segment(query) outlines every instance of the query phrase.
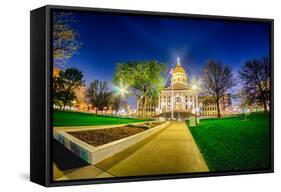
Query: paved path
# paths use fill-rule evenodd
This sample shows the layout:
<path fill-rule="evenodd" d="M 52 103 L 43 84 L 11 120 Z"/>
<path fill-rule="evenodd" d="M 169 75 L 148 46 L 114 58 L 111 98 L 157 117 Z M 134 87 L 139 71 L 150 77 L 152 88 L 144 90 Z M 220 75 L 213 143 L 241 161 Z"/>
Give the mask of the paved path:
<path fill-rule="evenodd" d="M 159 133 L 125 150 L 124 151 L 93 166 L 91 165 L 65 172 L 66 177 L 61 179 L 75 179 L 80 176 L 85 178 L 96 177 L 103 177 L 126 176 L 149 175 L 162 174 L 177 173 L 200 172 L 205 172 L 209 170 L 190 132 L 186 126 L 185 122 L 172 122 L 169 126 Z"/>

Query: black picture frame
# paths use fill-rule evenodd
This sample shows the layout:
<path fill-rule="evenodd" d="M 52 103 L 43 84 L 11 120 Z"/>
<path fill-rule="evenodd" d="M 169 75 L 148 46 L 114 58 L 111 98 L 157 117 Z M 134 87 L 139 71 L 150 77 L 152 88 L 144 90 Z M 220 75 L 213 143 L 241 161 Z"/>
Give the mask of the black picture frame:
<path fill-rule="evenodd" d="M 92 184 L 105 183 L 122 182 L 141 181 L 186 178 L 235 175 L 263 173 L 273 173 L 274 171 L 274 113 L 274 25 L 274 19 L 268 19 L 222 16 L 206 15 L 201 15 L 177 13 L 157 12 L 130 10 L 107 9 L 63 6 L 49 5 L 30 11 L 30 61 L 31 65 L 30 70 L 30 104 L 30 176 L 30 180 L 44 186 L 60 186 L 73 185 Z M 51 143 L 52 135 L 52 99 L 51 101 L 52 89 L 51 85 L 52 79 L 52 56 L 51 52 L 52 48 L 52 29 L 51 12 L 54 10 L 81 11 L 94 12 L 98 12 L 114 14 L 139 15 L 143 15 L 176 18 L 207 19 L 225 21 L 256 22 L 264 22 L 269 23 L 271 27 L 270 40 L 270 67 L 271 77 L 270 84 L 271 90 L 270 115 L 271 159 L 271 169 L 261 170 L 231 171 L 223 172 L 197 173 L 176 174 L 170 175 L 146 176 L 140 176 L 96 179 L 61 181 L 52 181 L 52 141 Z"/>

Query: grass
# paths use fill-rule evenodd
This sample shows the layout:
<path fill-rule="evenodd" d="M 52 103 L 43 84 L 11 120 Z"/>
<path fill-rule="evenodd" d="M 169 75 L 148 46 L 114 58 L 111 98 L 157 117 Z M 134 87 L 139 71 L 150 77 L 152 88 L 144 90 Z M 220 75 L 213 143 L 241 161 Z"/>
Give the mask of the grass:
<path fill-rule="evenodd" d="M 243 115 L 232 117 L 217 119 L 203 119 L 197 127 L 191 127 L 189 128 L 208 166 L 210 171 L 249 170 L 266 169 L 270 168 L 270 117 L 269 113 L 260 113 L 253 113 L 248 116 L 246 121 Z"/>
<path fill-rule="evenodd" d="M 55 111 L 53 114 L 53 126 L 84 126 L 103 125 L 122 124 L 140 122 L 144 121 L 145 120 L 138 119 L 119 117 L 113 116 L 97 115 L 89 113 L 78 112 L 62 111 Z"/>

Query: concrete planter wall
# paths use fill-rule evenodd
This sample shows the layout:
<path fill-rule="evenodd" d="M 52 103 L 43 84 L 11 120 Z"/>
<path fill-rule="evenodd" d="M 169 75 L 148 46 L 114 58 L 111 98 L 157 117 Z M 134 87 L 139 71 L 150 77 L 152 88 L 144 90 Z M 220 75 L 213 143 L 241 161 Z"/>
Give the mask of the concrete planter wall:
<path fill-rule="evenodd" d="M 135 144 L 152 135 L 158 132 L 168 126 L 170 122 L 165 122 L 165 123 L 150 129 L 144 131 L 134 135 L 118 140 L 109 143 L 96 147 L 93 146 L 67 133 L 73 131 L 73 132 L 78 131 L 83 129 L 75 130 L 74 129 L 66 130 L 54 129 L 53 137 L 62 144 L 68 149 L 81 158 L 87 162 L 91 164 L 95 164 L 124 150 Z M 94 128 L 85 128 L 82 130 L 89 130 Z M 112 126 L 108 127 L 103 128 L 110 128 L 118 126 Z"/>

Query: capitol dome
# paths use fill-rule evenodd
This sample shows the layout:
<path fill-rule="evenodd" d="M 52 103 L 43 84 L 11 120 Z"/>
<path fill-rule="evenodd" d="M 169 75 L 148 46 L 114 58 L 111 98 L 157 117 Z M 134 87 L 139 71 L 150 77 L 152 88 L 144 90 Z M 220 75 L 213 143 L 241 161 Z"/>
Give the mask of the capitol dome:
<path fill-rule="evenodd" d="M 180 60 L 179 62 L 179 58 L 178 57 L 177 63 L 175 68 L 173 68 L 173 71 L 171 81 L 172 84 L 177 83 L 179 83 L 187 85 L 187 78 L 186 73 L 184 69 L 181 65 Z"/>
<path fill-rule="evenodd" d="M 185 70 L 179 65 L 178 65 L 174 68 L 173 73 L 185 73 Z"/>

